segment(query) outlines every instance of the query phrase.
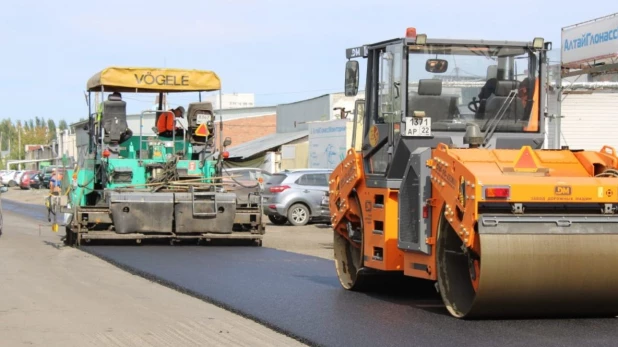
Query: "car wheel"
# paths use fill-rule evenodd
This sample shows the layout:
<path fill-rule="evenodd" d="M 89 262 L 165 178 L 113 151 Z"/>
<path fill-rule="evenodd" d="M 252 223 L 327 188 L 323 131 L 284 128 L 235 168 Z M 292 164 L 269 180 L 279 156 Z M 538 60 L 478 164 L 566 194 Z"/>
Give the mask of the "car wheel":
<path fill-rule="evenodd" d="M 282 216 L 268 215 L 268 218 L 271 222 L 272 223 L 276 225 L 282 225 L 286 224 L 288 220 L 287 218 Z"/>
<path fill-rule="evenodd" d="M 305 205 L 301 204 L 294 204 L 289 208 L 288 213 L 288 219 L 292 225 L 301 226 L 305 225 L 309 222 L 310 216 L 310 211 Z"/>
<path fill-rule="evenodd" d="M 8 187 L 13 187 L 17 186 L 17 185 L 16 181 L 12 180 L 11 180 L 8 185 L 10 186 Z"/>

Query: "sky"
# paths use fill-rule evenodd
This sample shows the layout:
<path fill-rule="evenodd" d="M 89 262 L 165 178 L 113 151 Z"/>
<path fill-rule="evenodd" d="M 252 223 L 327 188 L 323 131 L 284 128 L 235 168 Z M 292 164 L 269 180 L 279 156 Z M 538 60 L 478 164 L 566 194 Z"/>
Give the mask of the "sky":
<path fill-rule="evenodd" d="M 88 114 L 84 93 L 87 79 L 107 66 L 145 66 L 213 70 L 220 76 L 224 93 L 254 93 L 258 106 L 292 102 L 343 90 L 346 48 L 403 36 L 407 27 L 416 27 L 418 33 L 425 33 L 430 37 L 511 40 L 527 41 L 539 36 L 553 42 L 555 51 L 559 50 L 562 27 L 618 12 L 618 6 L 581 6 L 570 0 L 519 0 L 514 2 L 445 0 L 441 1 L 359 0 L 354 1 L 232 0 L 131 0 L 79 1 L 75 0 L 4 1 L 0 7 L 0 102 L 3 108 L 2 118 L 30 119 L 36 116 L 74 122 Z M 131 112 L 150 108 L 155 95 L 125 95 Z M 195 93 L 169 99 L 171 103 L 190 103 Z"/>

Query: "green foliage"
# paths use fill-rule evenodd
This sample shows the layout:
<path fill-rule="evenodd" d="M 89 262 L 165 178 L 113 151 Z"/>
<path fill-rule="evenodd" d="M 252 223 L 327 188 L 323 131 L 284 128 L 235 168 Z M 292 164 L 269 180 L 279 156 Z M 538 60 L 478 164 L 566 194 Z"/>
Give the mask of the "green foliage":
<path fill-rule="evenodd" d="M 48 140 L 50 141 L 56 139 L 56 127 L 55 123 L 53 119 L 49 119 L 47 122 L 48 136 Z"/>
<path fill-rule="evenodd" d="M 5 160 L 25 159 L 25 145 L 49 145 L 51 141 L 57 138 L 57 131 L 68 129 L 67 121 L 61 119 L 57 126 L 53 119 L 46 120 L 42 117 L 35 117 L 34 119 L 26 120 L 18 120 L 14 123 L 11 119 L 2 119 L 0 122 L 0 147 L 2 152 L 10 150 L 7 156 L 0 158 L 0 167 L 5 167 Z M 21 130 L 21 136 L 18 136 Z M 21 143 L 21 149 L 18 144 Z"/>

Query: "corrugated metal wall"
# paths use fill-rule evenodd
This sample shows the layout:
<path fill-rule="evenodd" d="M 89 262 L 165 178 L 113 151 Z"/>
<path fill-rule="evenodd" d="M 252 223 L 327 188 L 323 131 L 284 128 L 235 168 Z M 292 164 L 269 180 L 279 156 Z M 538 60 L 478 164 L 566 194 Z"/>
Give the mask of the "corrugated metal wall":
<path fill-rule="evenodd" d="M 563 95 L 562 106 L 561 133 L 560 146 L 568 145 L 571 149 L 581 149 L 598 151 L 605 145 L 613 146 L 618 149 L 618 138 L 616 135 L 618 132 L 618 93 L 614 92 L 602 92 L 598 91 L 591 94 L 571 94 Z M 550 145 L 555 135 L 555 125 L 549 122 L 548 140 Z M 555 112 L 555 98 L 550 96 L 550 106 L 554 107 L 554 111 L 549 107 L 550 114 Z"/>
<path fill-rule="evenodd" d="M 331 95 L 324 95 L 319 97 L 294 103 L 277 105 L 277 133 L 294 132 L 302 130 L 307 130 L 308 126 L 305 122 L 311 121 L 326 120 L 330 119 L 331 112 L 330 107 Z"/>
<path fill-rule="evenodd" d="M 546 134 L 547 134 L 546 141 L 544 144 L 544 148 L 548 149 L 553 148 L 556 130 L 556 125 L 557 119 L 552 117 L 545 118 Z M 557 112 L 558 112 L 557 91 L 552 91 L 548 93 L 548 99 L 547 103 L 548 111 L 548 115 L 552 116 L 553 115 L 558 116 Z"/>

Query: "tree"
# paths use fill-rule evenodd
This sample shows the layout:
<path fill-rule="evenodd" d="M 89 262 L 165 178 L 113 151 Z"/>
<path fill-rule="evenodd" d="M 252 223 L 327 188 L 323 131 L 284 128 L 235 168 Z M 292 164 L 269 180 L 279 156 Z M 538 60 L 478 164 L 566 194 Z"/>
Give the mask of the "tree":
<path fill-rule="evenodd" d="M 47 122 L 48 135 L 48 139 L 49 141 L 53 140 L 57 138 L 56 130 L 56 126 L 54 121 L 53 119 L 49 119 Z"/>
<path fill-rule="evenodd" d="M 17 134 L 15 144 L 16 142 L 16 146 L 12 147 L 12 151 L 11 156 L 15 156 L 13 157 L 17 159 L 22 159 L 23 152 L 22 148 L 23 140 L 22 136 L 21 136 L 23 132 L 23 126 L 20 119 L 16 123 L 16 130 Z"/>
<path fill-rule="evenodd" d="M 4 160 L 24 159 L 26 154 L 24 151 L 24 145 L 48 145 L 52 140 L 56 138 L 58 129 L 62 130 L 69 129 L 66 120 L 60 120 L 57 127 L 54 120 L 50 119 L 46 120 L 42 117 L 35 117 L 28 120 L 24 119 L 18 120 L 14 123 L 11 119 L 6 119 L 0 120 L 0 148 L 4 151 L 10 152 Z"/>

